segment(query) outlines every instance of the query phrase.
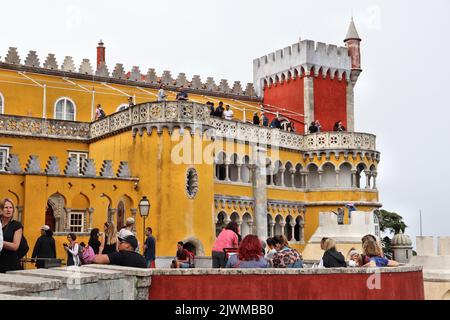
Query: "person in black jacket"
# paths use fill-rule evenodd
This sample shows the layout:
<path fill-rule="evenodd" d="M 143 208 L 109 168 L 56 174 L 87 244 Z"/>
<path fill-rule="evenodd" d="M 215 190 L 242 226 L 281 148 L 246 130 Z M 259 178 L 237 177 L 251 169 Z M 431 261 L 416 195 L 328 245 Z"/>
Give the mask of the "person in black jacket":
<path fill-rule="evenodd" d="M 36 268 L 45 268 L 45 260 L 39 260 L 45 258 L 49 259 L 50 258 L 56 258 L 56 252 L 55 241 L 53 237 L 53 233 L 48 225 L 41 226 L 41 236 L 37 240 L 34 247 L 32 255 L 32 260 L 37 258 L 36 263 Z"/>
<path fill-rule="evenodd" d="M 341 253 L 336 250 L 336 245 L 334 240 L 329 238 L 324 242 L 324 248 L 325 252 L 322 259 L 323 261 L 323 266 L 326 268 L 343 268 L 347 267 L 346 260 L 345 262 L 345 258 Z"/>

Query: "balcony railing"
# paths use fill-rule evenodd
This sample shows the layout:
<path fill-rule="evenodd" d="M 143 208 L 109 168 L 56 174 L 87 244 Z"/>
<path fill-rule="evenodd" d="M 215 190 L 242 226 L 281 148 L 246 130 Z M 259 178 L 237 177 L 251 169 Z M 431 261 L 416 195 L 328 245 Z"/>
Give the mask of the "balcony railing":
<path fill-rule="evenodd" d="M 306 152 L 317 150 L 361 150 L 376 151 L 375 135 L 363 133 L 347 132 L 326 132 L 304 135 L 254 125 L 235 121 L 229 121 L 209 116 L 209 108 L 205 105 L 193 102 L 166 101 L 168 102 L 155 102 L 140 104 L 113 114 L 105 118 L 91 123 L 56 120 L 4 115 L 0 115 L 0 134 L 76 140 L 86 140 L 97 139 L 136 127 L 167 126 L 192 127 L 202 127 L 206 130 L 212 130 L 216 138 L 231 139 L 243 142 L 258 143 L 265 145 Z"/>

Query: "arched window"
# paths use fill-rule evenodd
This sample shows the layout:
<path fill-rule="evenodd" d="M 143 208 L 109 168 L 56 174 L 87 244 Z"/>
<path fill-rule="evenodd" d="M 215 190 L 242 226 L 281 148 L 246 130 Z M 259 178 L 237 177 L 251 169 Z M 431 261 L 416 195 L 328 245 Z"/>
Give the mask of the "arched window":
<path fill-rule="evenodd" d="M 75 121 L 76 117 L 76 107 L 74 102 L 70 99 L 66 97 L 57 100 L 55 104 L 54 117 L 56 119 L 60 120 L 64 120 Z"/>
<path fill-rule="evenodd" d="M 120 104 L 116 110 L 116 112 L 119 112 L 124 110 L 128 108 L 130 106 L 127 104 L 121 104 L 121 106 Z"/>

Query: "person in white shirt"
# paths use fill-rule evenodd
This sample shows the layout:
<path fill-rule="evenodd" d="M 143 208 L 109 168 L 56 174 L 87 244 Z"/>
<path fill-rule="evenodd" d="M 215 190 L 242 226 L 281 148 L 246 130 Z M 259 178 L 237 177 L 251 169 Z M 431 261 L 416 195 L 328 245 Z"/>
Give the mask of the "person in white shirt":
<path fill-rule="evenodd" d="M 230 110 L 230 106 L 228 105 L 226 105 L 226 109 L 223 113 L 224 119 L 227 120 L 233 120 L 233 114 L 234 114 L 232 110 Z"/>
<path fill-rule="evenodd" d="M 126 219 L 126 222 L 125 227 L 124 227 L 120 230 L 118 234 L 118 238 L 122 238 L 123 239 L 130 235 L 136 236 L 134 228 L 135 226 L 135 219 L 131 217 L 130 217 Z M 138 244 L 135 251 L 138 252 L 139 252 L 140 248 L 140 244 L 138 240 Z"/>
<path fill-rule="evenodd" d="M 160 88 L 158 92 L 157 97 L 158 102 L 161 102 L 166 100 L 166 94 L 164 88 L 164 87 L 161 83 Z"/>

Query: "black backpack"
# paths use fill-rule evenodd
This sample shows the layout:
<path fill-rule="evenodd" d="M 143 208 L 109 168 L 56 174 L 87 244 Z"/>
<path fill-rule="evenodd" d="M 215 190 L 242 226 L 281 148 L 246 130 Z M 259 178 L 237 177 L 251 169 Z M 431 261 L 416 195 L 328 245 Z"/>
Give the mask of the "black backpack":
<path fill-rule="evenodd" d="M 106 114 L 104 110 L 102 109 L 100 109 L 100 117 L 102 118 L 106 117 Z"/>

